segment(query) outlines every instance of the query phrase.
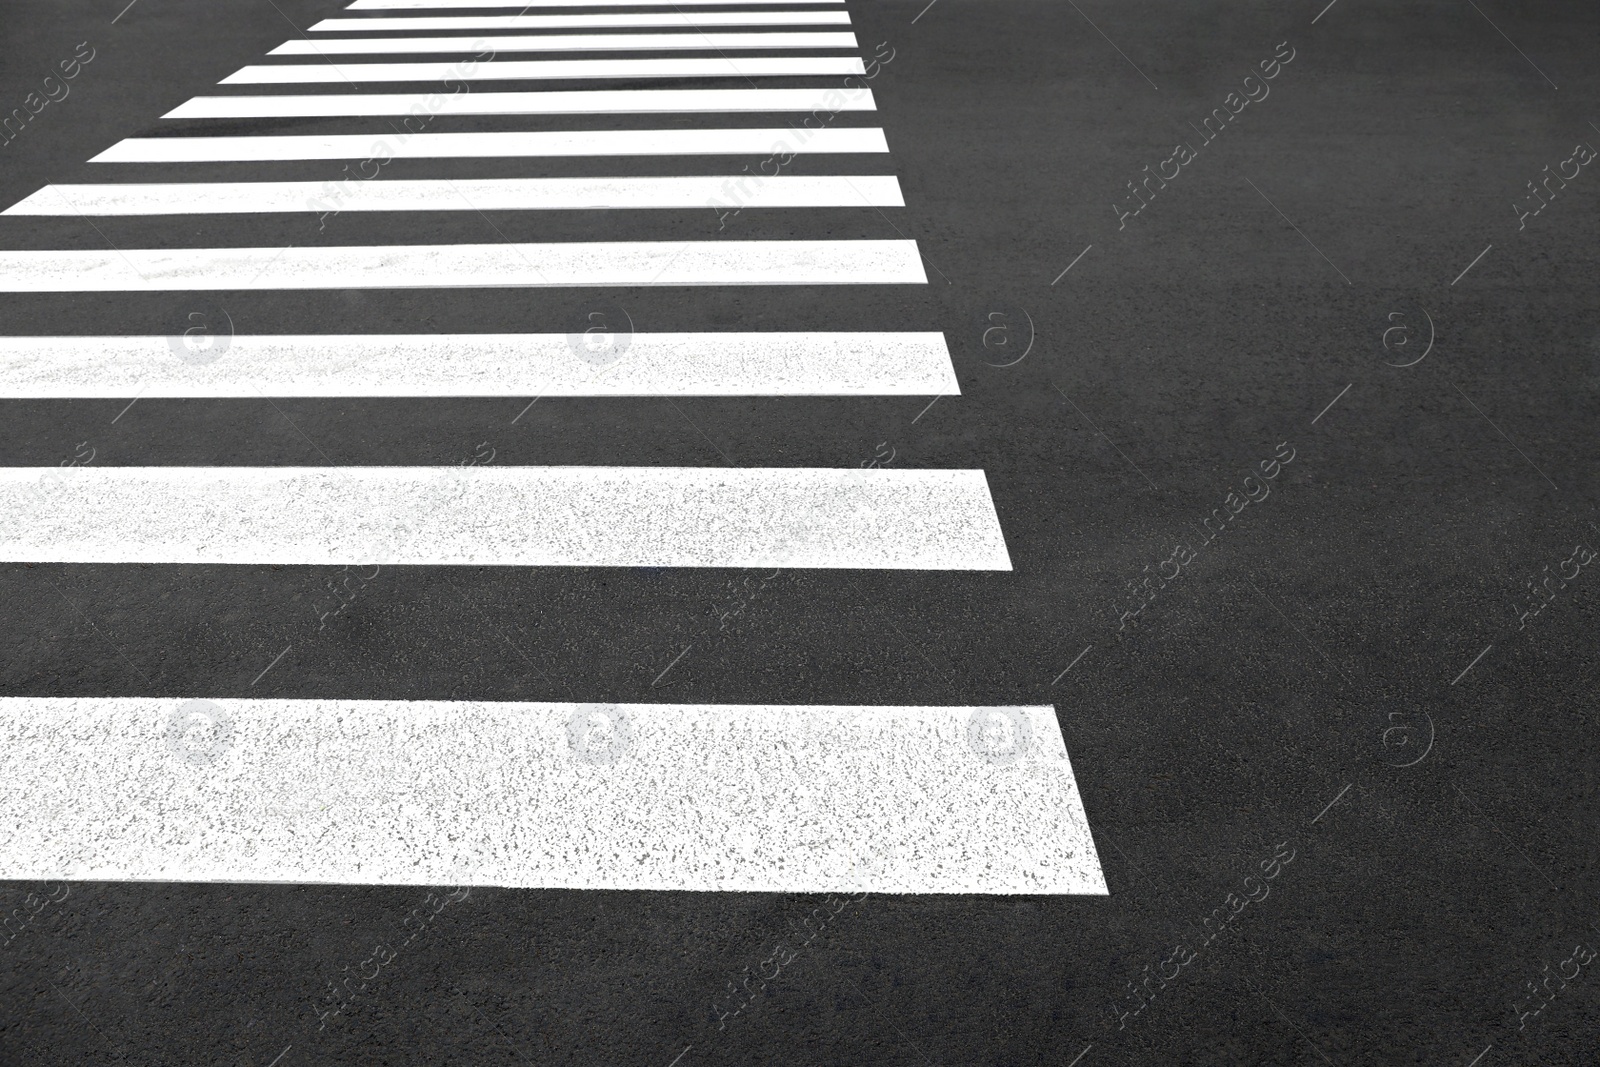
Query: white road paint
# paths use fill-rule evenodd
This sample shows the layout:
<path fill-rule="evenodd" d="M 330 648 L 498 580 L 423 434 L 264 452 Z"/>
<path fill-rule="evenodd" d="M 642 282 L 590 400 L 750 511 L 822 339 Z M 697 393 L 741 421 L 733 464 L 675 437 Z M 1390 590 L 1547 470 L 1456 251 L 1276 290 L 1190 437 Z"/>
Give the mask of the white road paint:
<path fill-rule="evenodd" d="M 1009 556 L 982 470 L 493 466 L 469 467 L 0 467 L 0 558 L 13 562 L 216 564 L 568 566 L 968 570 L 1010 570 Z"/>
<path fill-rule="evenodd" d="M 559 7 L 638 7 L 677 6 L 678 0 L 354 0 L 344 10 L 359 11 L 384 10 L 431 10 L 516 8 L 524 10 Z M 842 4 L 845 0 L 694 0 L 691 6 L 702 7 L 727 6 L 764 6 L 781 5 L 799 7 L 810 5 Z"/>
<path fill-rule="evenodd" d="M 720 57 L 701 58 L 541 60 L 493 60 L 475 64 L 468 72 L 460 62 L 337 64 L 333 62 L 247 66 L 219 81 L 219 85 L 264 84 L 348 83 L 358 85 L 374 82 L 446 82 L 449 89 L 456 83 L 504 80 L 606 79 L 611 78 L 646 79 L 853 75 L 865 73 L 860 57 Z"/>
<path fill-rule="evenodd" d="M 645 333 L 591 337 L 592 351 L 577 329 L 594 324 L 585 319 L 568 334 L 246 335 L 196 340 L 192 349 L 180 338 L 157 336 L 61 336 L 0 338 L 0 399 L 169 397 L 498 396 L 723 396 L 954 395 L 960 392 L 943 333 Z M 602 328 L 626 328 L 601 321 Z"/>
<path fill-rule="evenodd" d="M 714 204 L 727 208 L 864 207 L 900 207 L 905 205 L 897 178 L 890 176 L 845 175 L 753 177 L 748 174 L 681 177 L 632 177 L 342 181 L 47 185 L 0 214 L 18 216 L 100 216 L 286 212 L 631 209 L 702 209 Z"/>
<path fill-rule="evenodd" d="M 0 817 L 7 827 L 0 879 L 449 885 L 635 890 L 1105 895 L 1107 887 L 1053 707 L 992 707 L 592 704 L 420 701 L 8 697 L 0 700 Z M 992 753 L 1027 737 L 1015 760 Z"/>
<path fill-rule="evenodd" d="M 0 702 L 0 879 L 459 885 L 633 890 L 1105 895 L 1106 885 L 1053 707 L 569 704 L 506 702 L 1 697 Z M 1010 571 L 1010 559 L 982 470 L 500 466 L 481 467 L 0 467 L 0 558 L 17 562 L 311 565 L 699 567 Z M 940 333 L 632 334 L 614 360 L 562 334 L 234 336 L 192 360 L 177 337 L 0 337 L 0 398 L 327 396 L 757 396 L 955 394 L 960 389 Z M 914 241 L 702 241 L 0 252 L 0 293 L 461 286 L 925 283 Z M 333 158 L 488 156 L 887 152 L 880 129 L 823 129 L 801 145 L 791 129 L 138 139 L 121 142 L 96 161 Z M 701 208 L 739 176 L 346 182 L 339 210 Z M 5 215 L 314 211 L 325 182 L 245 182 L 46 186 Z M 743 74 L 860 72 L 860 60 L 496 62 L 501 77 L 700 76 L 732 64 Z M 744 207 L 903 206 L 894 177 L 780 176 L 739 195 Z M 687 109 L 688 93 L 475 94 L 456 115 Z M 392 114 L 378 98 L 273 97 L 197 100 L 173 113 L 235 108 L 344 107 L 304 114 Z M 338 81 L 330 68 L 253 67 L 227 82 Z M 438 64 L 348 66 L 367 80 L 445 77 Z M 422 7 L 420 0 L 357 0 L 352 8 Z M 429 0 L 434 8 L 513 6 L 486 0 Z"/>
<path fill-rule="evenodd" d="M 383 134 L 355 135 L 305 135 L 129 138 L 92 158 L 95 163 L 174 163 L 327 159 L 369 160 L 439 158 L 724 155 L 770 155 L 778 151 L 807 154 L 888 152 L 882 129 L 874 127 L 843 127 L 804 131 L 810 136 L 802 139 L 793 128 L 767 128 L 495 132 L 418 134 L 408 137 Z"/>
<path fill-rule="evenodd" d="M 851 25 L 850 18 L 846 11 L 724 12 L 697 12 L 687 13 L 662 11 L 647 13 L 481 16 L 338 18 L 325 19 L 310 27 L 311 32 L 380 32 L 403 31 L 578 29 L 603 28 L 672 28 L 695 29 L 730 26 L 779 25 Z"/>
<path fill-rule="evenodd" d="M 370 94 L 278 95 L 193 98 L 163 116 L 168 119 L 191 119 L 273 117 L 533 115 L 542 114 L 603 114 L 875 111 L 875 100 L 869 90 L 845 91 L 838 89 L 704 89 L 696 90 L 565 90 L 530 92 L 459 92 L 443 94 Z M 368 154 L 376 142 L 388 145 L 391 152 L 398 146 L 437 135 L 415 134 L 403 129 L 347 138 Z M 664 131 L 604 131 L 616 139 Z M 496 135 L 507 139 L 530 135 L 518 132 Z"/>
<path fill-rule="evenodd" d="M 0 250 L 0 292 L 65 292 L 479 287 L 926 284 L 926 276 L 914 240 L 727 241 L 712 239 L 687 241 L 592 242 L 292 247 L 69 250 Z"/>
<path fill-rule="evenodd" d="M 808 32 L 539 35 L 472 37 L 468 36 L 294 39 L 271 50 L 267 55 L 292 56 L 351 54 L 453 53 L 574 51 L 595 52 L 618 51 L 703 51 L 757 49 L 854 49 L 860 45 L 852 32 Z"/>

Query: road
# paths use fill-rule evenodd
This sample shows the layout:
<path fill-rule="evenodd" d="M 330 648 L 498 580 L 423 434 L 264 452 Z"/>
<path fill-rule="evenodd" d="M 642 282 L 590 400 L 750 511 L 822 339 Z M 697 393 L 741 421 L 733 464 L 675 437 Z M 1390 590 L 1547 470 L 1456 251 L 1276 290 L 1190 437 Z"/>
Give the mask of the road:
<path fill-rule="evenodd" d="M 1600 385 L 1595 257 L 1593 11 L 1442 1 L 1395 12 L 1373 4 L 804 3 L 523 5 L 412 0 L 76 3 L 14 5 L 1 52 L 0 371 L 5 657 L 0 1062 L 245 1063 L 1110 1063 L 1588 1063 L 1594 1051 L 1592 729 L 1593 408 Z"/>

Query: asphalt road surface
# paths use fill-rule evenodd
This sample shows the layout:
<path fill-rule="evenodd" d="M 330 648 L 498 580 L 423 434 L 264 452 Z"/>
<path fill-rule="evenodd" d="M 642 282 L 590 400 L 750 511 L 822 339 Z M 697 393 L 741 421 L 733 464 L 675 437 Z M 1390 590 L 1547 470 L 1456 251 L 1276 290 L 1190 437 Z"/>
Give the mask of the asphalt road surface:
<path fill-rule="evenodd" d="M 1169 4 L 992 0 L 526 4 L 440 0 L 12 0 L 0 18 L 0 790 L 0 1064 L 605 1064 L 676 1067 L 716 1064 L 1591 1064 L 1600 1050 L 1594 700 L 1595 404 L 1600 397 L 1596 9 L 1477 0 Z"/>

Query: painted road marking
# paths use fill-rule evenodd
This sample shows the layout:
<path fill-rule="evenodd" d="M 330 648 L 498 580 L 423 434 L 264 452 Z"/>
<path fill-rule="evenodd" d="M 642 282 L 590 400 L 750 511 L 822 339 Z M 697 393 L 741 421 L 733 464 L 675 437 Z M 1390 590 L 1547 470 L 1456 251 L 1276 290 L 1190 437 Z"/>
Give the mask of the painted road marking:
<path fill-rule="evenodd" d="M 1105 894 L 1107 890 L 1053 708 L 602 705 L 461 702 L 0 698 L 0 813 L 15 830 L 0 861 L 0 877 L 369 884 L 452 884 L 701 891 Z M 20 562 L 696 567 L 1010 571 L 1011 564 L 984 471 L 841 468 L 496 467 L 0 467 L 0 557 Z M 942 334 L 637 334 L 591 352 L 566 335 L 232 336 L 189 351 L 180 337 L 0 338 L 0 397 L 446 396 L 947 395 L 960 392 Z M 913 241 L 716 241 L 0 252 L 0 292 L 405 287 L 409 286 L 925 283 Z M 127 139 L 97 162 L 549 156 L 888 152 L 881 129 L 540 131 L 475 134 Z M 444 97 L 447 115 L 874 109 L 870 93 L 830 90 L 478 93 Z M 316 182 L 46 187 L 9 213 L 47 214 L 50 199 L 81 201 L 77 214 L 295 210 Z M 496 207 L 689 206 L 722 177 L 462 180 L 450 190 Z M 318 30 L 850 23 L 843 12 L 326 20 Z M 169 118 L 408 114 L 423 96 L 197 98 Z M 782 177 L 742 197 L 752 206 L 828 206 L 853 182 L 851 203 L 902 205 L 894 178 Z M 346 193 L 340 209 L 434 210 L 450 182 L 393 181 Z M 681 75 L 711 60 L 496 64 L 492 70 Z M 302 80 L 293 67 L 260 67 L 228 80 Z M 363 68 L 439 75 L 438 64 L 382 64 Z M 291 652 L 264 652 L 254 686 Z M 740 65 L 746 73 L 796 69 L 763 59 Z M 370 37 L 349 54 L 382 51 Z M 412 37 L 389 50 L 423 51 Z"/>
<path fill-rule="evenodd" d="M 459 62 L 416 63 L 294 64 L 246 66 L 218 82 L 223 85 L 269 84 L 405 82 L 584 79 L 624 78 L 641 79 L 851 75 L 864 74 L 863 61 L 855 57 L 723 57 L 696 59 L 495 60 L 475 64 L 470 72 Z"/>
<path fill-rule="evenodd" d="M 355 0 L 344 8 L 352 11 L 375 10 L 431 10 L 517 8 L 525 10 L 540 8 L 563 7 L 634 7 L 677 6 L 677 0 Z M 810 5 L 842 4 L 845 0 L 693 0 L 693 6 L 756 6 L 787 5 L 799 7 Z"/>
<path fill-rule="evenodd" d="M 572 51 L 596 52 L 646 50 L 650 51 L 762 49 L 854 49 L 860 45 L 852 32 L 815 31 L 809 32 L 542 35 L 475 37 L 322 38 L 289 40 L 266 54 L 295 56 L 345 54 L 454 53 Z"/>
<path fill-rule="evenodd" d="M 362 246 L 0 251 L 0 292 L 64 292 L 472 287 L 926 284 L 926 276 L 914 240 L 724 241 L 713 239 L 686 241 L 593 242 Z"/>
<path fill-rule="evenodd" d="M 348 181 L 48 185 L 0 214 L 27 216 L 95 216 L 283 212 L 637 209 L 728 208 L 863 207 L 900 207 L 905 205 L 897 179 L 892 176 L 783 176 L 755 178 L 748 174 L 702 176 Z"/>
<path fill-rule="evenodd" d="M 181 338 L 154 336 L 0 337 L 0 398 L 125 398 L 138 392 L 141 397 L 482 396 L 791 396 L 956 394 L 960 392 L 943 333 L 728 333 L 641 333 L 598 337 L 593 353 L 568 334 L 250 335 L 205 339 L 216 348 L 189 351 Z"/>
<path fill-rule="evenodd" d="M 812 111 L 874 112 L 876 103 L 869 89 L 846 93 L 836 89 L 703 89 L 699 90 L 562 90 L 531 92 L 493 92 L 437 94 L 356 94 L 195 97 L 162 116 L 167 119 L 286 117 L 379 116 L 423 114 L 436 116 L 573 114 L 718 113 Z M 362 155 L 370 154 L 375 142 L 403 144 L 432 135 L 400 131 L 392 140 L 385 134 L 349 137 L 350 142 L 363 142 Z M 703 131 L 598 131 L 618 137 Z M 527 133 L 514 132 L 497 135 L 504 138 L 527 137 Z M 840 131 L 823 129 L 812 134 Z"/>
<path fill-rule="evenodd" d="M 9 829 L 0 878 L 19 881 L 72 880 L 466 885 L 621 890 L 823 893 L 1107 894 L 1106 884 L 1053 707 L 585 704 L 434 701 L 0 697 L 0 813 Z M 1016 744 L 1015 758 L 992 754 Z M 974 725 L 1001 730 L 991 739 Z"/>
<path fill-rule="evenodd" d="M 563 29 L 574 28 L 649 28 L 672 27 L 694 29 L 728 26 L 777 25 L 851 25 L 847 11 L 742 12 L 701 12 L 687 13 L 662 11 L 649 13 L 483 16 L 341 18 L 324 19 L 310 27 L 311 32 L 378 32 L 401 31 Z"/>
<path fill-rule="evenodd" d="M 0 467 L 0 558 L 15 562 L 367 565 L 375 562 L 422 565 L 909 569 L 914 570 L 1010 570 L 1009 557 L 982 470 L 494 466 L 469 467 Z"/>

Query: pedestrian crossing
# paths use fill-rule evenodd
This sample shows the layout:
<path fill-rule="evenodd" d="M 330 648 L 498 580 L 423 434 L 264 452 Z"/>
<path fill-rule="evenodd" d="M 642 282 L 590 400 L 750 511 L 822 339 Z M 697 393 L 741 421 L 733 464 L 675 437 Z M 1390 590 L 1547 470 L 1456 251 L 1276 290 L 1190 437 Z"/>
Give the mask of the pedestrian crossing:
<path fill-rule="evenodd" d="M 428 82 L 456 78 L 466 81 L 517 80 L 679 78 L 741 78 L 791 76 L 864 75 L 864 65 L 859 58 L 829 57 L 799 58 L 743 58 L 717 57 L 700 59 L 536 60 L 522 61 L 492 60 L 464 74 L 458 63 L 380 63 L 247 66 L 221 80 L 220 85 L 368 82 Z"/>
<path fill-rule="evenodd" d="M 1009 570 L 1010 564 L 983 474 L 979 471 L 797 468 L 537 467 L 434 468 L 430 467 L 85 467 L 72 470 L 43 500 L 32 500 L 40 469 L 0 467 L 0 507 L 14 512 L 0 539 L 0 552 L 21 562 L 338 565 L 375 560 L 401 565 L 568 566 Z M 391 545 L 398 530 L 414 531 L 403 543 Z"/>
<path fill-rule="evenodd" d="M 0 292 L 114 292 L 523 286 L 642 286 L 900 284 L 927 282 L 914 241 L 739 241 L 729 240 L 360 246 L 73 250 L 0 251 Z"/>
<path fill-rule="evenodd" d="M 821 25 L 844 26 L 851 24 L 848 13 L 841 11 L 737 12 L 682 12 L 674 10 L 648 13 L 612 14 L 476 16 L 424 16 L 323 19 L 309 28 L 314 33 L 347 32 L 398 32 L 454 30 L 494 30 L 594 28 L 673 28 L 692 30 L 731 26 L 774 26 Z"/>
<path fill-rule="evenodd" d="M 570 7 L 575 6 L 570 0 L 411 0 L 404 2 L 397 0 L 354 0 L 346 9 L 359 11 L 374 10 L 424 9 L 433 10 L 515 8 L 526 10 L 538 8 Z M 845 0 L 695 0 L 694 7 L 738 6 L 745 7 L 778 6 L 803 7 L 809 5 L 842 5 Z M 588 0 L 580 6 L 589 7 L 678 7 L 674 0 Z"/>
<path fill-rule="evenodd" d="M 186 220 L 362 213 L 381 240 L 232 245 L 224 241 L 0 249 L 0 294 L 114 294 L 391 289 L 745 289 L 754 308 L 779 287 L 918 286 L 928 282 L 916 240 L 844 235 L 802 222 L 784 239 L 703 235 L 651 240 L 637 219 L 726 210 L 881 213 L 905 206 L 898 178 L 849 170 L 851 158 L 890 152 L 860 55 L 827 55 L 859 47 L 843 0 L 701 0 L 693 13 L 651 0 L 359 0 L 162 117 L 190 124 L 123 139 L 89 160 L 101 182 L 52 182 L 4 210 L 6 220 Z M 702 891 L 1105 893 L 1103 879 L 1054 708 L 624 705 L 368 700 L 190 700 L 227 739 L 201 769 L 165 727 L 182 698 L 0 698 L 0 816 L 69 788 L 0 855 L 0 877 L 403 883 L 449 874 L 467 884 Z M 196 566 L 635 567 L 1008 572 L 1012 561 L 984 470 L 866 467 L 495 466 L 95 466 L 0 469 L 0 552 L 14 562 Z M 242 333 L 205 360 L 185 359 L 177 337 L 67 335 L 0 338 L 0 399 L 307 397 L 676 397 L 960 396 L 944 337 L 930 332 L 786 330 L 758 310 L 740 312 L 779 329 L 632 333 L 603 360 L 559 329 L 516 334 Z M 451 224 L 489 211 L 527 213 L 528 223 L 607 208 L 608 240 L 450 240 Z M 410 160 L 411 173 L 286 179 L 286 163 Z M 307 816 L 338 782 L 372 788 L 355 813 Z M 816 156 L 824 173 L 752 173 L 731 160 Z M 431 162 L 510 161 L 514 176 L 428 172 Z M 238 87 L 326 85 L 318 95 L 232 92 Z M 366 57 L 464 54 L 472 61 L 366 61 Z M 454 88 L 395 93 L 368 87 L 439 81 Z M 598 172 L 552 176 L 545 161 L 572 160 Z M 446 129 L 401 129 L 386 118 L 420 115 Z M 573 52 L 580 58 L 502 59 L 505 52 Z M 603 52 L 706 52 L 698 57 L 605 56 Z M 622 156 L 644 160 L 626 174 L 604 172 Z M 92 799 L 69 789 L 72 781 L 104 785 Z M 772 116 L 756 127 L 732 125 L 732 115 Z M 500 121 L 499 128 L 449 128 L 451 121 Z M 798 112 L 827 115 L 817 128 L 795 123 Z M 730 57 L 724 48 L 795 54 Z M 316 132 L 281 132 L 304 119 Z"/>
<path fill-rule="evenodd" d="M 1104 893 L 1104 887 L 1052 708 L 500 703 L 462 701 L 204 700 L 0 698 L 0 805 L 27 804 L 9 836 L 6 878 L 486 885 L 551 888 L 744 892 Z M 985 716 L 1037 739 L 1016 762 L 1001 766 L 972 757 L 967 737 Z M 974 848 L 981 833 L 1006 847 Z M 61 771 L 41 781 L 40 764 Z"/>
<path fill-rule="evenodd" d="M 0 399 L 304 397 L 703 397 L 952 396 L 961 394 L 943 334 L 935 332 L 721 332 L 632 334 L 622 352 L 602 351 L 590 362 L 574 358 L 570 334 L 407 334 L 238 335 L 225 339 L 226 351 L 177 360 L 169 338 L 137 336 L 62 336 L 0 337 Z"/>
<path fill-rule="evenodd" d="M 354 183 L 329 200 L 321 182 L 181 182 L 154 184 L 49 185 L 0 213 L 2 215 L 58 216 L 63 205 L 83 216 L 292 212 L 345 211 L 450 211 L 626 209 L 697 209 L 730 193 L 730 179 L 720 176 L 410 180 Z M 899 181 L 893 176 L 784 176 L 746 183 L 750 193 L 742 204 L 755 208 L 836 207 L 904 207 Z"/>
<path fill-rule="evenodd" d="M 650 34 L 623 33 L 502 36 L 430 36 L 374 38 L 326 38 L 290 40 L 265 53 L 269 56 L 315 56 L 373 54 L 480 54 L 484 52 L 635 51 L 710 51 L 807 49 L 819 51 L 858 48 L 858 42 L 853 32 L 821 31 L 779 32 L 772 31 L 753 33 L 734 32 Z"/>
<path fill-rule="evenodd" d="M 367 160 L 375 157 L 381 147 L 384 159 L 492 158 L 739 155 L 785 152 L 801 154 L 875 153 L 889 151 L 880 128 L 848 127 L 815 131 L 803 140 L 787 128 L 462 132 L 380 135 L 289 135 L 129 138 L 94 157 L 90 162 L 143 163 L 273 162 L 292 160 Z M 292 116 L 297 102 L 270 105 Z M 634 98 L 624 104 L 658 104 L 666 101 L 640 101 Z M 523 114 L 528 112 L 480 111 L 476 114 Z M 736 181 L 749 175 L 731 174 L 726 178 Z M 63 205 L 63 214 L 70 214 L 70 205 Z M 381 114 L 405 114 L 404 109 Z"/>

